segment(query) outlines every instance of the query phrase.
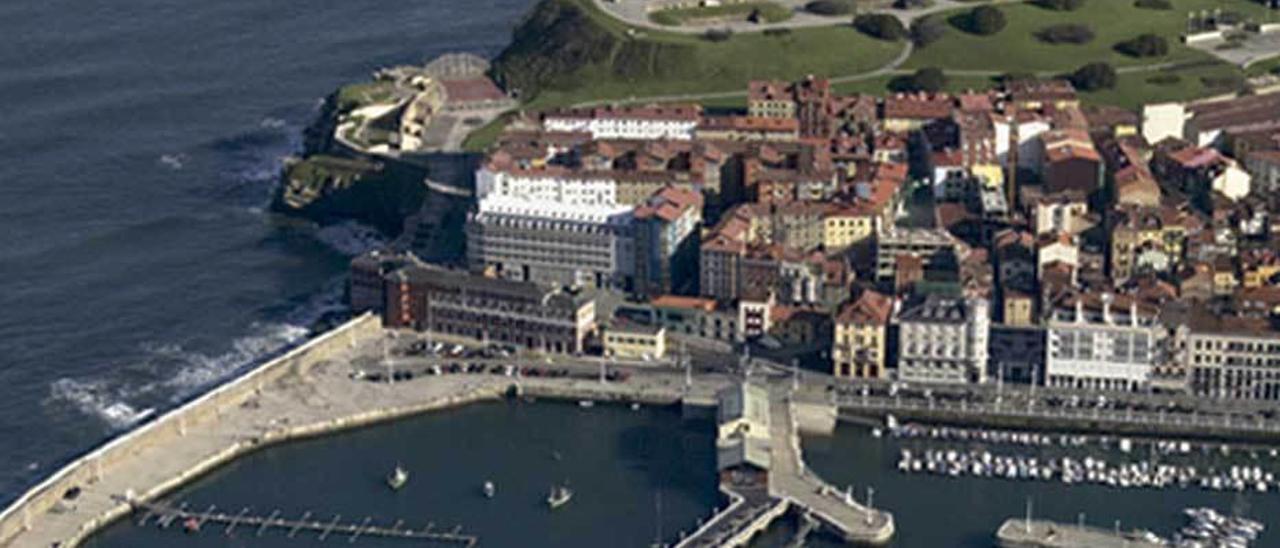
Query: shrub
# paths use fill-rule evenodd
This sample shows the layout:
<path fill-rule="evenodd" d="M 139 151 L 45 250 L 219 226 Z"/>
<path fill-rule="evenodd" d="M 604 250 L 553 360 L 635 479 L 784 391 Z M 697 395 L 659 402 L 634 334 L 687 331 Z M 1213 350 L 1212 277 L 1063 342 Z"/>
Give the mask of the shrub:
<path fill-rule="evenodd" d="M 1171 0 L 1136 0 L 1134 6 L 1143 9 L 1164 10 L 1172 10 L 1173 6 Z"/>
<path fill-rule="evenodd" d="M 935 17 L 927 17 L 915 20 L 910 29 L 910 37 L 913 43 L 918 47 L 924 47 L 939 40 L 945 33 L 945 25 L 942 21 Z"/>
<path fill-rule="evenodd" d="M 1147 33 L 1126 41 L 1117 44 L 1116 49 L 1124 54 L 1136 57 L 1160 57 L 1168 54 L 1169 48 L 1167 40 L 1163 37 L 1158 35 Z"/>
<path fill-rule="evenodd" d="M 1083 6 L 1085 0 L 1035 0 L 1034 3 L 1042 8 L 1060 11 L 1073 11 L 1078 9 Z"/>
<path fill-rule="evenodd" d="M 732 37 L 733 33 L 732 29 L 728 28 L 719 28 L 717 29 L 709 29 L 703 34 L 703 38 L 712 42 L 723 42 L 728 40 Z"/>
<path fill-rule="evenodd" d="M 816 0 L 806 3 L 803 10 L 814 14 L 826 16 L 835 16 L 848 15 L 853 13 L 855 9 L 855 5 L 853 0 Z"/>
<path fill-rule="evenodd" d="M 1036 32 L 1037 38 L 1044 42 L 1052 44 L 1084 44 L 1094 39 L 1095 35 L 1090 26 L 1079 24 L 1058 24 L 1045 27 Z"/>
<path fill-rule="evenodd" d="M 1146 82 L 1151 84 L 1165 86 L 1174 85 L 1180 83 L 1182 79 L 1179 75 L 1171 73 L 1154 75 L 1146 79 Z"/>
<path fill-rule="evenodd" d="M 857 16 L 854 20 L 854 27 L 865 34 L 882 40 L 895 41 L 903 39 L 908 34 L 900 20 L 889 14 L 867 14 Z"/>
<path fill-rule="evenodd" d="M 1007 24 L 1006 17 L 1000 9 L 990 6 L 979 6 L 968 13 L 967 17 L 964 17 L 964 30 L 978 35 L 987 36 L 995 34 L 1001 31 Z"/>
<path fill-rule="evenodd" d="M 1244 79 L 1241 75 L 1234 75 L 1214 76 L 1206 76 L 1201 78 L 1201 82 L 1205 87 L 1215 91 L 1223 91 L 1239 89 L 1244 83 Z"/>
<path fill-rule="evenodd" d="M 1098 62 L 1084 65 L 1072 73 L 1068 78 L 1077 89 L 1089 91 L 1114 88 L 1117 82 L 1117 74 L 1114 68 L 1110 64 Z"/>
<path fill-rule="evenodd" d="M 683 23 L 680 18 L 668 10 L 661 10 L 649 14 L 649 19 L 655 23 L 666 26 L 679 26 Z"/>
<path fill-rule="evenodd" d="M 920 69 L 911 75 L 899 76 L 890 81 L 889 88 L 895 92 L 926 92 L 935 93 L 944 89 L 947 83 L 947 78 L 941 69 L 929 67 Z"/>
<path fill-rule="evenodd" d="M 1280 75 L 1280 65 L 1271 68 L 1270 72 L 1271 74 Z"/>
<path fill-rule="evenodd" d="M 931 7 L 933 3 L 932 0 L 895 0 L 893 3 L 893 7 L 901 10 L 922 9 Z"/>

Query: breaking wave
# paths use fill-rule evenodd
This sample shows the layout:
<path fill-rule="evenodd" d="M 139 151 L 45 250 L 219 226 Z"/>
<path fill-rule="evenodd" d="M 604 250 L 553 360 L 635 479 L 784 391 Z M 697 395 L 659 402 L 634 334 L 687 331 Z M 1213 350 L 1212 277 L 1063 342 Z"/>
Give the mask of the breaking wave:
<path fill-rule="evenodd" d="M 325 226 L 316 231 L 315 237 L 330 247 L 343 254 L 353 256 L 375 249 L 387 247 L 387 242 L 382 233 L 375 229 L 352 221 L 344 222 Z"/>
<path fill-rule="evenodd" d="M 80 412 L 99 418 L 113 429 L 122 429 L 138 422 L 153 412 L 151 408 L 141 411 L 121 400 L 118 393 L 103 381 L 84 381 L 62 377 L 51 384 L 51 395 L 54 399 L 72 403 Z"/>

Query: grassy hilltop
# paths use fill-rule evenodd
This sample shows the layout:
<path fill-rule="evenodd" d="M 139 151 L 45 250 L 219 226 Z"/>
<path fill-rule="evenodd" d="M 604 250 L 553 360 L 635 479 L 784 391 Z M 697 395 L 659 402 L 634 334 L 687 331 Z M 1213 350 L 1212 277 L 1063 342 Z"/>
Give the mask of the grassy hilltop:
<path fill-rule="evenodd" d="M 512 42 L 494 62 L 493 76 L 507 88 L 518 90 L 526 100 L 532 99 L 534 106 L 560 104 L 602 99 L 623 99 L 640 96 L 743 90 L 752 78 L 798 79 L 807 74 L 834 76 L 859 73 L 887 64 L 900 50 L 903 44 L 872 39 L 845 25 L 772 32 L 741 33 L 718 40 L 699 35 L 688 35 L 630 27 L 599 11 L 590 0 L 541 0 L 516 28 Z"/>

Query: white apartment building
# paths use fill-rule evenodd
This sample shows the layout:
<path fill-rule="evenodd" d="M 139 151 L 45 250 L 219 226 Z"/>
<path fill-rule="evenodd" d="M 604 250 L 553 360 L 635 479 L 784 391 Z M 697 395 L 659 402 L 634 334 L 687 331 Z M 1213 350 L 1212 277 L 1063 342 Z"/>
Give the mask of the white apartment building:
<path fill-rule="evenodd" d="M 545 131 L 589 133 L 593 139 L 676 140 L 691 140 L 701 119 L 701 108 L 696 105 L 650 105 L 646 106 L 603 107 L 583 109 L 566 109 L 548 113 L 542 121 Z"/>
<path fill-rule="evenodd" d="M 519 170 L 496 169 L 489 166 L 481 166 L 476 172 L 476 192 L 479 200 L 491 197 L 578 206 L 612 206 L 617 204 L 617 181 L 606 172 L 597 173 L 559 168 L 546 168 L 535 170 Z"/>
<path fill-rule="evenodd" d="M 897 379 L 910 382 L 953 383 L 984 383 L 987 377 L 990 323 L 989 305 L 985 300 L 945 297 L 930 295 L 925 298 L 905 306 L 898 314 L 898 352 Z"/>
<path fill-rule="evenodd" d="M 1047 386 L 1101 390 L 1135 391 L 1149 386 L 1155 367 L 1163 361 L 1164 330 L 1157 322 L 1154 314 L 1144 314 L 1134 305 L 1124 308 L 1113 306 L 1111 295 L 1103 295 L 1096 302 L 1080 297 L 1075 300 L 1074 307 L 1057 307 L 1047 323 L 1045 373 Z"/>
<path fill-rule="evenodd" d="M 631 230 L 632 208 L 625 206 L 595 205 L 572 205 L 530 201 L 517 198 L 491 196 L 480 201 L 475 212 L 469 216 L 466 227 L 468 264 L 473 271 L 489 271 L 504 278 L 574 286 L 614 288 L 628 288 L 634 273 L 634 242 Z"/>
<path fill-rule="evenodd" d="M 1178 329 L 1179 348 L 1181 352 L 1181 364 L 1186 372 L 1188 386 L 1192 393 L 1208 397 L 1253 400 L 1280 401 L 1280 332 L 1266 319 L 1223 317 L 1200 314 Z"/>

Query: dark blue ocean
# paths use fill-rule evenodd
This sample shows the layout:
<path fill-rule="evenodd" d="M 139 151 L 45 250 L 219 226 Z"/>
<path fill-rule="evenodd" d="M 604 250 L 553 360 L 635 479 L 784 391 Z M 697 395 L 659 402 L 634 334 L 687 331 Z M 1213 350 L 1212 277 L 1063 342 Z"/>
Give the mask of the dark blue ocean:
<path fill-rule="evenodd" d="M 321 99 L 341 84 L 363 79 L 381 65 L 420 62 L 450 50 L 492 55 L 501 49 L 530 0 L 420 0 L 394 3 L 332 2 L 128 0 L 108 2 L 14 0 L 0 3 L 0 252 L 0 497 L 5 503 L 62 464 L 124 429 L 146 408 L 165 409 L 302 337 L 315 319 L 341 305 L 342 274 L 348 255 L 377 240 L 356 226 L 317 227 L 275 216 L 266 211 L 282 158 L 300 148 L 302 128 L 314 117 Z"/>

